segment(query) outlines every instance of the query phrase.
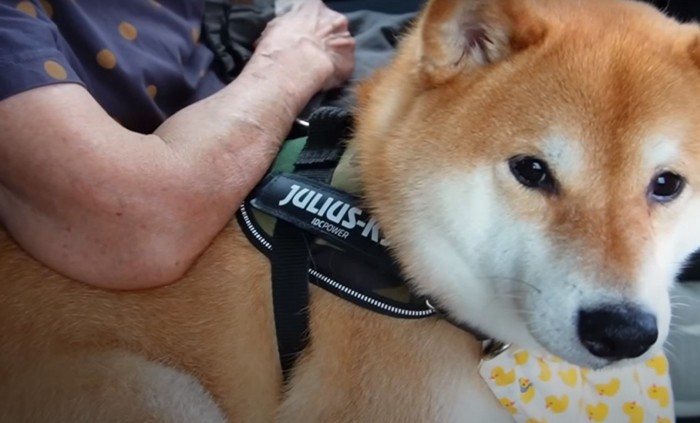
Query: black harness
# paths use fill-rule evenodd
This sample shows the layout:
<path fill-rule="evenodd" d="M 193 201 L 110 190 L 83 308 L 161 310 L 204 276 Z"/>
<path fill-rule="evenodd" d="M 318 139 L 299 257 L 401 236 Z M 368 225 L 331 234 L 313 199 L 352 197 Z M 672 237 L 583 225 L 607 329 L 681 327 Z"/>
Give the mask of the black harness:
<path fill-rule="evenodd" d="M 241 207 L 237 215 L 239 223 L 249 240 L 271 260 L 272 293 L 277 341 L 282 370 L 286 380 L 298 356 L 308 344 L 308 324 L 309 282 L 357 305 L 394 318 L 419 319 L 438 315 L 450 320 L 426 299 L 413 295 L 401 275 L 398 266 L 388 251 L 377 223 L 363 208 L 362 199 L 332 186 L 333 177 L 345 150 L 345 143 L 352 129 L 352 117 L 346 110 L 335 108 L 321 108 L 310 117 L 307 137 L 286 141 L 275 165 Z M 480 340 L 488 339 L 473 329 L 451 321 Z"/>

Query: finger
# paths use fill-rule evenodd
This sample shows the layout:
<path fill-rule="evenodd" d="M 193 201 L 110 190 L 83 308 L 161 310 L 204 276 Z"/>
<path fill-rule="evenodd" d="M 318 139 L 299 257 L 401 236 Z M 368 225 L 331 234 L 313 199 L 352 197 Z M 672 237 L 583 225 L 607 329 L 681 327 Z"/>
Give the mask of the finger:
<path fill-rule="evenodd" d="M 333 33 L 341 33 L 349 31 L 349 24 L 347 19 L 344 16 L 340 15 L 331 21 L 323 24 L 324 25 L 320 26 L 317 32 L 319 35 L 324 36 Z"/>
<path fill-rule="evenodd" d="M 348 19 L 344 16 L 340 15 L 336 18 L 335 18 L 331 24 L 334 30 L 334 32 L 343 32 L 348 31 L 349 27 L 349 23 Z"/>
<path fill-rule="evenodd" d="M 336 37 L 330 38 L 326 40 L 326 45 L 334 49 L 339 49 L 343 48 L 354 47 L 356 43 L 355 39 L 349 36 L 345 37 Z"/>
<path fill-rule="evenodd" d="M 327 40 L 334 39 L 339 39 L 352 38 L 351 32 L 345 31 L 344 32 L 334 33 L 329 34 L 326 38 Z"/>
<path fill-rule="evenodd" d="M 324 39 L 330 36 L 336 32 L 333 27 L 332 24 L 327 24 L 322 26 L 316 30 L 316 34 L 319 38 Z"/>
<path fill-rule="evenodd" d="M 320 11 L 326 7 L 322 0 L 299 0 L 295 2 L 297 7 L 294 8 L 306 16 L 319 16 Z"/>

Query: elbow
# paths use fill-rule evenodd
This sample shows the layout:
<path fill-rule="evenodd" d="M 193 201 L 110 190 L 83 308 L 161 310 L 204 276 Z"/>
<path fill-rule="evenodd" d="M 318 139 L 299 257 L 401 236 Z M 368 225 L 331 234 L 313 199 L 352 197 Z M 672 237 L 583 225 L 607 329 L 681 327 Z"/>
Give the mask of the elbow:
<path fill-rule="evenodd" d="M 152 289 L 175 283 L 184 277 L 211 242 L 218 232 L 217 228 L 212 225 L 198 225 L 193 222 L 201 222 L 201 219 L 189 219 L 187 215 L 175 218 L 171 216 L 168 220 L 170 224 L 165 227 L 158 226 L 152 230 L 143 231 L 129 243 L 121 246 L 122 252 L 118 255 L 126 259 L 120 261 L 120 269 L 114 274 L 119 277 L 112 281 L 116 288 L 124 290 Z"/>
<path fill-rule="evenodd" d="M 108 290 L 121 290 L 128 291 L 160 288 L 175 283 L 184 277 L 192 266 L 201 252 L 189 243 L 174 243 L 166 236 L 155 236 L 141 242 L 135 242 L 111 250 L 107 256 L 92 260 L 90 267 L 79 269 L 72 275 L 68 275 L 89 285 Z"/>
<path fill-rule="evenodd" d="M 126 263 L 121 270 L 116 272 L 113 279 L 105 287 L 110 289 L 125 290 L 134 290 L 153 289 L 166 286 L 175 283 L 184 277 L 194 262 L 194 258 L 171 246 L 164 247 L 159 243 L 147 249 L 141 248 L 144 253 L 139 257 L 135 257 L 131 263 Z"/>
<path fill-rule="evenodd" d="M 87 277 L 81 279 L 92 285 L 112 289 L 128 290 L 156 288 L 173 283 L 181 279 L 231 218 L 231 205 L 225 203 L 231 199 L 220 195 L 193 172 L 191 167 L 176 160 L 165 161 L 155 172 L 152 168 L 144 172 L 142 168 L 117 168 L 106 177 L 104 183 L 95 183 L 91 180 L 85 180 L 76 201 L 80 203 L 80 216 L 90 216 L 86 219 L 72 219 L 84 236 L 72 238 L 91 239 L 91 243 L 82 245 L 79 251 L 92 257 L 88 262 L 89 269 L 82 269 Z"/>
<path fill-rule="evenodd" d="M 148 200 L 139 201 L 138 205 L 133 204 L 123 213 L 108 213 L 109 218 L 99 220 L 87 230 L 85 240 L 98 233 L 103 234 L 96 240 L 99 244 L 85 245 L 84 256 L 91 256 L 91 260 L 83 261 L 90 267 L 82 269 L 83 281 L 91 285 L 112 290 L 137 290 L 158 288 L 174 283 L 183 278 L 221 229 L 225 223 L 217 221 L 215 214 L 205 207 L 195 207 L 198 202 L 184 196 L 161 198 L 151 196 Z"/>

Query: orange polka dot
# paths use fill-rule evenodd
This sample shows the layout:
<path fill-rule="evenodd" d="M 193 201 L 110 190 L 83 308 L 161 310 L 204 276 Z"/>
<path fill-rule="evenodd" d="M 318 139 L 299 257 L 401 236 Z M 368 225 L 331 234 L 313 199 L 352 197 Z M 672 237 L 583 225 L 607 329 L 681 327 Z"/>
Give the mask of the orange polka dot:
<path fill-rule="evenodd" d="M 131 41 L 135 40 L 137 38 L 138 32 L 136 28 L 131 24 L 127 22 L 121 22 L 118 28 L 121 35 L 124 38 Z"/>
<path fill-rule="evenodd" d="M 106 69 L 112 69 L 117 65 L 117 60 L 115 56 L 111 51 L 107 49 L 103 49 L 98 53 L 96 57 L 98 64 L 102 67 Z"/>
<path fill-rule="evenodd" d="M 200 29 L 198 28 L 193 28 L 191 34 L 193 42 L 197 43 L 199 41 L 200 35 Z"/>
<path fill-rule="evenodd" d="M 37 11 L 33 4 L 28 1 L 20 1 L 16 6 L 17 9 L 33 17 L 37 17 Z"/>
<path fill-rule="evenodd" d="M 40 2 L 44 10 L 50 19 L 51 18 L 53 17 L 53 8 L 51 4 L 48 1 L 44 0 L 40 0 Z"/>
<path fill-rule="evenodd" d="M 150 98 L 151 96 L 152 100 L 157 94 L 157 87 L 154 85 L 149 85 L 146 87 L 146 91 Z"/>
<path fill-rule="evenodd" d="M 62 65 L 57 62 L 50 60 L 45 61 L 43 66 L 46 73 L 53 78 L 57 80 L 64 80 L 68 77 L 66 70 Z"/>

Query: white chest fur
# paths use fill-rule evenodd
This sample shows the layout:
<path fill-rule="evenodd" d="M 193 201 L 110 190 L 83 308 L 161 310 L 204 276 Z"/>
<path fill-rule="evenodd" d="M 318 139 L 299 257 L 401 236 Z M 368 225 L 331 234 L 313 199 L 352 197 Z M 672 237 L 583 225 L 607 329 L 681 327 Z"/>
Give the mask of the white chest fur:
<path fill-rule="evenodd" d="M 447 423 L 513 423 L 513 416 L 501 406 L 497 399 L 482 380 L 475 368 L 468 371 L 462 371 L 455 369 L 446 374 L 439 380 L 435 379 L 432 391 L 435 395 L 434 422 Z"/>

